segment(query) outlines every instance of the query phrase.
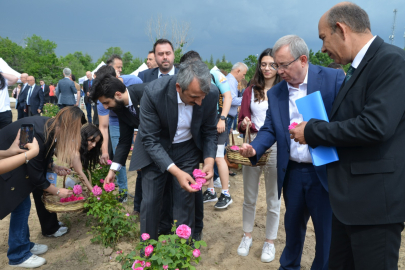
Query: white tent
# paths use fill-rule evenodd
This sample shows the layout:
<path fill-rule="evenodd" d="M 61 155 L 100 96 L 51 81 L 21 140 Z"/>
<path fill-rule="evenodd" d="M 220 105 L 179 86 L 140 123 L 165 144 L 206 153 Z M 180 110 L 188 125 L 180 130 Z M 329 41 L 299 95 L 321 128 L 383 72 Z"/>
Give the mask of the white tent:
<path fill-rule="evenodd" d="M 148 68 L 147 66 L 144 62 L 138 69 L 131 73 L 131 75 L 133 75 L 138 76 L 139 72 L 149 69 Z"/>
<path fill-rule="evenodd" d="M 21 74 L 13 69 L 1 58 L 0 59 L 0 69 L 5 73 L 11 74 L 17 76 L 19 78 L 20 78 Z M 18 82 L 22 82 L 19 80 L 18 80 Z"/>
<path fill-rule="evenodd" d="M 219 70 L 217 66 L 215 66 L 210 70 Z"/>
<path fill-rule="evenodd" d="M 107 65 L 102 61 L 92 72 L 93 77 L 94 75 L 94 73 L 101 67 L 105 65 Z M 84 81 L 88 80 L 86 76 L 82 76 L 84 77 L 79 78 L 79 84 L 83 84 Z"/>

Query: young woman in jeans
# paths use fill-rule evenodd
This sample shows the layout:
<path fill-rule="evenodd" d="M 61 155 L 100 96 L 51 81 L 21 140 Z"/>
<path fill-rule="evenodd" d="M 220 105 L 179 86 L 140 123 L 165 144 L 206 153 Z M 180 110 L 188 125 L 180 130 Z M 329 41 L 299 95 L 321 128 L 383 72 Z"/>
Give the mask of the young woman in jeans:
<path fill-rule="evenodd" d="M 260 175 L 264 172 L 265 187 L 266 191 L 267 214 L 266 221 L 266 238 L 262 249 L 261 262 L 269 262 L 274 260 L 275 254 L 274 240 L 276 239 L 279 224 L 280 202 L 278 197 L 276 159 L 277 147 L 275 143 L 270 149 L 271 153 L 266 165 L 257 167 L 243 166 L 244 199 L 243 208 L 243 225 L 244 235 L 237 252 L 241 256 L 247 256 L 252 245 L 252 233 L 254 225 L 257 198 L 258 196 Z M 240 133 L 244 134 L 247 128 L 250 128 L 251 138 L 253 140 L 264 123 L 268 106 L 267 93 L 272 87 L 280 81 L 277 71 L 270 66 L 274 61 L 271 55 L 272 49 L 268 48 L 262 52 L 258 60 L 256 71 L 249 87 L 244 92 L 238 119 L 238 128 Z"/>
<path fill-rule="evenodd" d="M 61 229 L 56 214 L 47 212 L 41 200 L 43 190 L 60 197 L 67 197 L 72 195 L 72 191 L 51 185 L 46 176 L 48 169 L 60 175 L 65 175 L 69 172 L 67 168 L 53 164 L 52 157 L 57 147 L 58 162 L 65 164 L 71 164 L 73 157 L 72 153 L 79 151 L 81 139 L 80 134 L 80 129 L 85 118 L 83 112 L 77 107 L 68 107 L 61 110 L 54 119 L 40 116 L 21 119 L 0 130 L 0 149 L 7 149 L 13 142 L 15 137 L 22 124 L 33 124 L 35 128 L 35 137 L 39 145 L 39 154 L 31 159 L 27 156 L 25 164 L 9 172 L 0 175 L 0 216 L 1 220 L 11 212 L 8 243 L 9 247 L 7 254 L 10 265 L 18 267 L 32 268 L 40 266 L 47 262 L 44 258 L 36 256 L 44 253 L 48 250 L 48 246 L 31 243 L 28 222 L 31 205 L 30 193 L 32 192 L 36 206 L 37 213 L 40 220 L 42 232 L 48 234 L 53 234 Z"/>

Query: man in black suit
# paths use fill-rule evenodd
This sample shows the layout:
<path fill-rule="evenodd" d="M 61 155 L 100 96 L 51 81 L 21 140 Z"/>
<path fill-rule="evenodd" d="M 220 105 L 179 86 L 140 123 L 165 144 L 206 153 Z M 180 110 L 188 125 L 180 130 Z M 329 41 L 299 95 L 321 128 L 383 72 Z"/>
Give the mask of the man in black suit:
<path fill-rule="evenodd" d="M 313 147 L 321 145 L 337 147 L 339 161 L 327 165 L 330 201 L 333 210 L 332 235 L 329 263 L 329 269 L 397 269 L 401 235 L 404 226 L 405 216 L 405 153 L 404 145 L 405 137 L 405 93 L 403 89 L 405 84 L 405 53 L 402 49 L 385 43 L 379 36 L 372 36 L 368 14 L 356 4 L 344 2 L 333 7 L 321 17 L 318 27 L 320 38 L 323 42 L 322 51 L 328 54 L 335 62 L 343 65 L 351 63 L 344 82 L 334 102 L 330 115 L 330 123 L 312 118 L 308 123 L 304 122 L 289 132 L 295 140 Z"/>
<path fill-rule="evenodd" d="M 43 106 L 44 102 L 44 95 L 41 87 L 40 86 L 35 84 L 35 79 L 33 76 L 29 76 L 27 80 L 28 82 L 29 88 L 27 92 L 26 104 L 26 108 L 24 112 L 28 113 L 28 116 L 40 115 L 42 111 Z"/>
<path fill-rule="evenodd" d="M 120 132 L 120 137 L 113 160 L 110 171 L 105 179 L 106 183 L 114 181 L 116 172 L 120 170 L 123 165 L 124 167 L 131 147 L 134 130 L 134 128 L 138 128 L 139 122 L 139 105 L 143 92 L 144 84 L 140 84 L 132 85 L 127 88 L 125 86 L 118 78 L 106 72 L 95 79 L 91 91 L 90 98 L 93 100 L 98 100 L 107 109 L 113 110 L 118 116 Z"/>
<path fill-rule="evenodd" d="M 86 74 L 87 80 L 83 82 L 84 100 L 87 113 L 87 118 L 89 123 L 92 123 L 91 104 L 92 102 L 90 98 L 90 91 L 93 81 L 93 77 L 91 71 L 87 71 Z"/>
<path fill-rule="evenodd" d="M 26 73 L 22 73 L 20 77 L 21 83 L 22 81 L 22 86 L 20 92 L 18 96 L 17 102 L 18 120 L 22 118 L 26 117 L 29 115 L 24 111 L 26 108 L 26 103 L 27 93 L 29 88 L 27 80 L 28 76 L 28 74 Z"/>
<path fill-rule="evenodd" d="M 174 51 L 172 43 L 166 39 L 160 39 L 155 42 L 153 49 L 155 55 L 155 59 L 158 67 L 151 69 L 146 70 L 139 73 L 138 76 L 144 83 L 150 82 L 161 77 L 169 75 L 174 75 L 178 73 L 178 69 L 174 67 Z"/>
<path fill-rule="evenodd" d="M 50 98 L 49 94 L 50 92 L 49 85 L 46 85 L 43 79 L 40 80 L 40 85 L 44 95 L 44 104 L 50 102 Z"/>
<path fill-rule="evenodd" d="M 172 186 L 173 219 L 177 221 L 177 225 L 187 224 L 194 233 L 195 221 L 195 196 L 202 196 L 201 192 L 191 188 L 190 183 L 196 183 L 191 175 L 194 169 L 198 168 L 200 162 L 204 162 L 203 171 L 207 173 L 206 179 L 210 179 L 213 175 L 213 166 L 216 153 L 217 133 L 216 129 L 218 90 L 210 90 L 211 78 L 208 67 L 201 61 L 188 61 L 180 65 L 180 69 L 178 75 L 166 77 L 149 83 L 145 88 L 140 107 L 140 126 L 134 147 L 130 170 L 142 169 L 142 186 L 143 196 L 141 206 L 141 233 L 149 233 L 152 239 L 157 239 L 162 201 L 168 201 L 164 197 L 169 196 L 167 182 Z M 168 181 L 171 177 L 174 181 Z"/>

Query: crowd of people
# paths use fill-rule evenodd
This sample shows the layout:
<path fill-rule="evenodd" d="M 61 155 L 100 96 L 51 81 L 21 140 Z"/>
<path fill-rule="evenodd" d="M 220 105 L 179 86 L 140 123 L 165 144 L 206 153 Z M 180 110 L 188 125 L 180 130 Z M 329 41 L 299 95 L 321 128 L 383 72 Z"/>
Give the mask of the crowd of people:
<path fill-rule="evenodd" d="M 139 217 L 141 235 L 146 232 L 154 240 L 161 234 L 169 234 L 173 223 L 189 225 L 194 240 L 201 240 L 204 226 L 204 203 L 215 202 L 215 209 L 227 209 L 233 202 L 229 189 L 229 169 L 225 157 L 225 148 L 235 120 L 240 134 L 249 134 L 251 142 L 241 145 L 239 154 L 250 159 L 252 166 L 242 165 L 244 198 L 241 220 L 243 235 L 235 254 L 247 257 L 253 242 L 252 233 L 254 227 L 260 177 L 264 174 L 266 209 L 266 227 L 260 261 L 267 263 L 275 260 L 276 248 L 274 243 L 279 229 L 281 194 L 286 206 L 284 221 L 286 239 L 280 259 L 280 269 L 300 269 L 308 219 L 313 219 L 316 240 L 315 255 L 311 269 L 397 269 L 401 236 L 405 221 L 403 140 L 405 125 L 404 107 L 405 93 L 401 90 L 405 82 L 405 52 L 372 35 L 367 13 L 356 4 L 344 2 L 331 8 L 320 18 L 318 28 L 323 50 L 336 62 L 327 68 L 309 63 L 309 50 L 304 40 L 296 35 L 283 36 L 270 48 L 265 48 L 259 57 L 253 77 L 241 95 L 238 87 L 245 77 L 249 67 L 238 61 L 229 73 L 216 69 L 209 70 L 196 51 L 189 51 L 181 57 L 179 65 L 174 64 L 173 44 L 167 39 L 157 39 L 147 58 L 148 69 L 136 75 L 122 75 L 123 60 L 115 54 L 94 74 L 88 70 L 83 88 L 87 120 L 80 106 L 81 89 L 68 67 L 63 70 L 64 77 L 55 87 L 46 85 L 42 79 L 37 86 L 33 76 L 23 73 L 20 78 L 0 72 L 0 134 L 1 140 L 0 163 L 0 220 L 11 213 L 8 256 L 10 266 L 32 268 L 40 266 L 47 261 L 39 256 L 48 250 L 48 246 L 31 242 L 28 225 L 32 192 L 43 236 L 58 237 L 67 233 L 68 229 L 54 214 L 47 211 L 41 199 L 44 190 L 62 198 L 70 196 L 72 191 L 50 184 L 45 175 L 52 172 L 62 176 L 70 174 L 72 168 L 84 178 L 88 190 L 93 188 L 82 171 L 112 159 L 110 170 L 104 180 L 106 184 L 116 181 L 119 188 L 117 200 L 127 203 L 128 193 L 126 160 L 133 145 L 129 171 L 137 171 L 133 214 Z M 296 105 L 296 100 L 319 90 L 330 122 L 315 119 L 305 122 Z M 335 146 L 340 160 L 326 165 L 314 166 L 310 150 L 320 146 Z M 19 146 L 19 131 L 22 124 L 35 124 L 35 139 L 22 150 Z M 19 119 L 13 123 L 7 90 L 8 85 L 14 85 L 19 78 L 22 83 L 13 92 Z M 46 102 L 57 102 L 61 110 L 54 118 L 40 116 Z M 196 187 L 192 172 L 199 167 L 206 176 L 205 192 Z M 255 166 L 264 153 L 269 155 L 265 165 Z M 350 63 L 350 67 L 346 75 L 341 66 Z M 53 156 L 66 166 L 54 165 Z M 221 188 L 221 195 L 217 195 L 214 187 Z"/>

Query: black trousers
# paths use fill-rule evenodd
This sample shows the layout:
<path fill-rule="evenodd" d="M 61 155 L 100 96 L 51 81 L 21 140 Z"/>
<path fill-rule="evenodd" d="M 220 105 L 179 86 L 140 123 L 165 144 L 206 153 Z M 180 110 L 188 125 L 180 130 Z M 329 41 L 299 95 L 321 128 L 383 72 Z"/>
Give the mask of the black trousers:
<path fill-rule="evenodd" d="M 404 223 L 400 223 L 376 225 L 346 225 L 341 222 L 333 214 L 332 221 L 332 235 L 329 260 L 329 270 L 350 270 L 354 269 L 359 270 L 391 270 L 398 269 L 398 265 L 399 251 L 401 243 L 401 233 L 404 227 Z"/>
<path fill-rule="evenodd" d="M 59 225 L 57 215 L 56 213 L 51 213 L 47 211 L 41 199 L 42 196 L 44 191 L 40 189 L 36 189 L 32 192 L 36 208 L 37 213 L 39 220 L 43 236 L 44 235 L 45 236 L 53 234 L 58 230 L 60 226 Z"/>
<path fill-rule="evenodd" d="M 170 211 L 170 201 L 172 201 L 172 209 L 173 219 L 177 221 L 177 225 L 185 224 L 189 226 L 193 233 L 195 229 L 195 193 L 190 193 L 181 188 L 176 178 L 171 175 L 168 171 L 161 172 L 157 166 L 153 163 L 142 169 L 142 198 L 140 216 L 141 214 L 141 233 L 148 233 L 152 239 L 158 239 L 158 233 L 159 223 L 161 223 L 161 227 L 170 223 L 170 212 L 166 215 L 161 219 L 161 212 L 162 206 Z M 198 168 L 201 155 L 201 151 L 196 146 L 192 139 L 178 144 L 173 144 L 168 152 L 174 163 L 182 170 L 192 175 L 193 170 Z M 171 199 L 169 196 L 173 193 Z"/>
<path fill-rule="evenodd" d="M 7 125 L 12 123 L 12 113 L 10 109 L 9 111 L 1 112 L 0 113 L 0 129 L 4 128 L 6 125 L 7 127 Z"/>

